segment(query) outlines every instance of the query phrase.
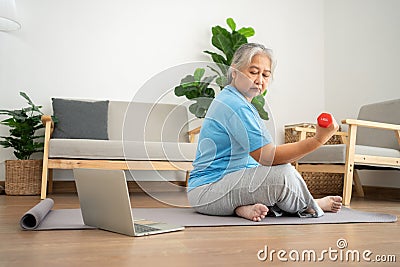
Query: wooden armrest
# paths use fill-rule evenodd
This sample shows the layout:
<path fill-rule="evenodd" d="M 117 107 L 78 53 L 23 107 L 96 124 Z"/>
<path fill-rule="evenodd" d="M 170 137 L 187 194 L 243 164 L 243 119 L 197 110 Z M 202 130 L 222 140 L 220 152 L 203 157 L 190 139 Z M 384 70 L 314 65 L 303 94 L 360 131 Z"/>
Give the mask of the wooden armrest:
<path fill-rule="evenodd" d="M 42 115 L 41 118 L 42 123 L 44 124 L 47 129 L 48 125 L 50 125 L 50 136 L 52 132 L 53 132 L 54 128 L 54 122 L 51 116 L 49 115 Z"/>
<path fill-rule="evenodd" d="M 197 127 L 189 131 L 188 132 L 189 135 L 197 134 L 200 133 L 201 126 Z"/>
<path fill-rule="evenodd" d="M 315 128 L 310 128 L 297 126 L 297 127 L 294 128 L 295 131 L 306 132 L 314 132 L 314 133 L 316 132 Z"/>
<path fill-rule="evenodd" d="M 197 127 L 189 131 L 188 130 L 189 140 L 190 143 L 194 143 L 195 139 L 195 135 L 200 133 L 201 126 Z"/>
<path fill-rule="evenodd" d="M 400 125 L 394 124 L 385 123 L 370 121 L 363 120 L 349 119 L 344 119 L 346 120 L 342 120 L 342 122 L 343 124 L 354 125 L 365 127 L 382 129 L 391 130 L 400 131 Z"/>
<path fill-rule="evenodd" d="M 313 128 L 299 127 L 295 127 L 294 129 L 295 131 L 306 132 L 315 133 L 316 131 L 317 130 Z M 343 136 L 348 136 L 348 133 L 346 132 L 337 131 L 334 135 Z"/>
<path fill-rule="evenodd" d="M 53 122 L 52 117 L 49 115 L 42 115 L 41 118 L 42 123 L 45 124 L 46 124 L 47 121 L 49 121 Z"/>

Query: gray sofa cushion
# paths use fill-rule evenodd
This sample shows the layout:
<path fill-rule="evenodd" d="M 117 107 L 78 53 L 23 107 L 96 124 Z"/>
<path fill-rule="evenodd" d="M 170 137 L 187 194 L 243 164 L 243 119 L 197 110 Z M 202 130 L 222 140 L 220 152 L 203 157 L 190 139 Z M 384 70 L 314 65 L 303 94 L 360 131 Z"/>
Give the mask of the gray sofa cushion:
<path fill-rule="evenodd" d="M 299 160 L 298 159 L 298 163 L 305 164 L 303 163 L 308 163 L 331 164 L 336 164 L 340 163 L 344 164 L 345 163 L 345 159 L 346 145 L 342 144 L 344 145 L 326 145 L 322 146 L 313 152 L 309 154 L 308 154 Z"/>
<path fill-rule="evenodd" d="M 49 158 L 91 159 L 129 160 L 159 160 L 182 161 L 194 161 L 197 144 L 193 143 L 158 142 L 129 141 L 123 142 L 119 140 L 106 140 L 68 139 L 50 139 Z"/>
<path fill-rule="evenodd" d="M 400 124 L 400 99 L 396 99 L 362 106 L 360 109 L 358 117 L 359 120 L 364 120 L 387 123 L 396 124 Z M 371 128 L 361 127 L 357 127 L 357 137 L 356 141 L 358 145 L 366 145 L 370 146 L 390 148 L 399 150 L 399 144 L 395 135 L 393 131 Z"/>
<path fill-rule="evenodd" d="M 108 126 L 109 140 L 145 141 L 164 142 L 189 142 L 188 135 L 188 119 L 187 108 L 182 105 L 159 103 L 126 102 L 122 101 L 110 101 L 109 106 L 109 115 Z"/>
<path fill-rule="evenodd" d="M 107 124 L 108 118 L 108 101 L 83 101 L 63 99 L 54 98 L 52 99 L 53 109 L 53 113 L 57 120 L 52 137 L 55 138 L 82 139 L 94 139 L 107 140 L 108 138 Z"/>
<path fill-rule="evenodd" d="M 315 151 L 307 155 L 298 161 L 299 163 L 304 164 L 345 164 L 345 159 L 346 145 L 325 145 L 321 147 Z M 400 157 L 400 151 L 395 149 L 375 147 L 360 145 L 356 145 L 355 150 L 356 154 L 375 156 Z"/>

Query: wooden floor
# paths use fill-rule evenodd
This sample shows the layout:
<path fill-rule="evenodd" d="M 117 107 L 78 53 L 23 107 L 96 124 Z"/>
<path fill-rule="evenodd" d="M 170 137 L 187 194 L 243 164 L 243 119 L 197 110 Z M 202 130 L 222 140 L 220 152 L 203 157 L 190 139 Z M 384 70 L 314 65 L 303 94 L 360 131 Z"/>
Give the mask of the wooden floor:
<path fill-rule="evenodd" d="M 275 252 L 273 260 L 260 261 L 256 254 L 267 246 L 269 250 L 285 250 L 287 259 L 290 251 L 295 250 L 301 253 L 307 250 L 315 250 L 319 256 L 322 250 L 338 250 L 337 243 L 338 239 L 345 239 L 348 245 L 346 250 L 356 250 L 361 253 L 366 250 L 373 252 L 369 258 L 373 259 L 377 255 L 394 255 L 397 262 L 380 263 L 380 266 L 399 266 L 400 258 L 400 222 L 393 223 L 302 225 L 284 225 L 233 227 L 192 227 L 180 232 L 134 238 L 100 230 L 32 231 L 21 231 L 18 222 L 22 214 L 39 202 L 39 196 L 8 196 L 0 195 L 0 266 L 274 266 L 305 265 L 346 266 L 350 264 L 357 266 L 375 266 L 373 262 L 347 262 L 339 260 L 331 260 L 327 254 L 322 262 L 295 262 L 291 260 L 285 262 L 279 261 Z M 351 207 L 358 210 L 369 211 L 376 211 L 400 215 L 400 202 L 376 200 L 354 199 Z M 66 208 L 79 208 L 79 203 L 76 194 L 56 194 L 49 196 L 55 200 L 55 209 Z M 131 199 L 134 207 L 162 207 L 166 206 L 141 193 L 136 193 Z M 186 200 L 183 194 L 171 193 L 171 198 Z"/>

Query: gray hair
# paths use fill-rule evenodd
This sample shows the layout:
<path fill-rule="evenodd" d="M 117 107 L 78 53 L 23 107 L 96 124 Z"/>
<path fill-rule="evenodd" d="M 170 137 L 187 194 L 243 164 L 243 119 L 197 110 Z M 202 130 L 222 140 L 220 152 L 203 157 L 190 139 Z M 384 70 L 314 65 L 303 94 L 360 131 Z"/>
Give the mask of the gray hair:
<path fill-rule="evenodd" d="M 233 56 L 231 64 L 228 71 L 228 83 L 231 83 L 232 79 L 232 73 L 233 69 L 241 70 L 248 66 L 251 62 L 252 58 L 256 55 L 261 54 L 266 55 L 270 59 L 271 63 L 271 76 L 275 67 L 275 62 L 272 50 L 268 48 L 261 44 L 255 43 L 247 43 L 240 46 L 236 51 Z"/>

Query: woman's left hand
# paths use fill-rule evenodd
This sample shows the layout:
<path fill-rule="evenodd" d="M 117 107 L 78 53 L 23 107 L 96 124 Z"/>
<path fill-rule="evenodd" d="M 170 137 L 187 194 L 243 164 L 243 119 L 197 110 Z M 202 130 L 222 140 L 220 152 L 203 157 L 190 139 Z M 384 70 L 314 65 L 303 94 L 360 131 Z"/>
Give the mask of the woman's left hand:
<path fill-rule="evenodd" d="M 321 144 L 325 144 L 337 131 L 339 129 L 339 125 L 338 124 L 332 115 L 331 114 L 332 119 L 332 123 L 326 128 L 322 127 L 317 124 L 316 129 L 315 139 L 317 139 Z"/>

